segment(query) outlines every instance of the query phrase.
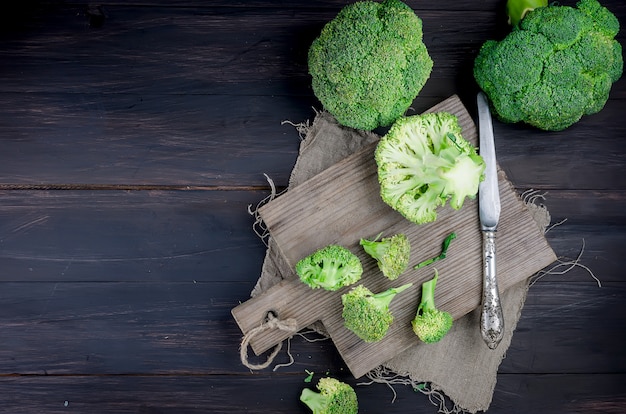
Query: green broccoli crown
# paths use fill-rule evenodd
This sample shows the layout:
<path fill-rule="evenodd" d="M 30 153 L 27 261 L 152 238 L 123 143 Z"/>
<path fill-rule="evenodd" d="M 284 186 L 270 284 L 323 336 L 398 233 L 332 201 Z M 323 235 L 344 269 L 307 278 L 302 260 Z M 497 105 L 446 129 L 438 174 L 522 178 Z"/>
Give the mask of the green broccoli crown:
<path fill-rule="evenodd" d="M 612 84 L 621 77 L 623 70 L 622 46 L 614 38 L 619 30 L 619 23 L 616 17 L 596 0 L 580 0 L 576 7 L 553 5 L 537 8 L 527 13 L 515 28 L 501 41 L 489 40 L 483 44 L 474 62 L 474 76 L 479 86 L 490 98 L 494 111 L 500 120 L 511 123 L 523 122 L 541 129 L 555 131 L 562 130 L 579 121 L 582 116 L 599 112 L 606 104 Z"/>
<path fill-rule="evenodd" d="M 413 332 L 425 343 L 432 343 L 440 341 L 447 333 L 452 326 L 453 322 L 452 316 L 447 312 L 429 309 L 430 310 L 422 310 L 420 314 L 412 321 Z"/>
<path fill-rule="evenodd" d="M 345 6 L 336 17 L 325 25 L 318 38 L 313 41 L 308 54 L 308 64 L 314 93 L 326 110 L 332 114 L 340 124 L 358 129 L 371 130 L 379 126 L 388 126 L 407 110 L 430 76 L 433 63 L 423 42 L 422 21 L 410 7 L 398 0 L 386 0 L 381 3 L 367 0 Z"/>
<path fill-rule="evenodd" d="M 411 323 L 414 332 L 424 343 L 432 343 L 440 341 L 447 333 L 453 325 L 453 318 L 449 313 L 436 308 L 434 298 L 435 288 L 438 276 L 437 270 L 435 268 L 435 276 L 430 280 L 422 284 L 422 294 L 420 303 L 415 317 Z"/>
<path fill-rule="evenodd" d="M 381 340 L 386 334 L 394 319 L 389 307 L 390 303 L 397 294 L 413 285 L 410 283 L 396 288 L 391 288 L 379 293 L 375 294 L 363 285 L 359 285 L 342 295 L 343 312 L 344 326 L 366 342 L 375 342 Z"/>
<path fill-rule="evenodd" d="M 374 240 L 361 239 L 360 243 L 364 250 L 368 254 L 376 260 L 379 268 L 384 275 L 391 280 L 397 279 L 408 267 L 410 255 L 410 244 L 406 234 L 397 234 L 390 237 L 383 238 L 379 240 L 380 235 Z"/>
<path fill-rule="evenodd" d="M 375 158 L 378 168 L 378 177 L 382 200 L 413 223 L 422 224 L 435 221 L 437 217 L 437 208 L 444 205 L 449 199 L 451 207 L 457 210 L 461 208 L 466 198 L 474 198 L 478 191 L 478 186 L 484 175 L 485 164 L 472 145 L 461 136 L 461 128 L 455 115 L 445 112 L 439 112 L 399 118 L 391 127 L 387 134 L 380 139 L 375 151 Z"/>
<path fill-rule="evenodd" d="M 348 249 L 340 245 L 332 244 L 320 249 L 310 255 L 302 259 L 296 264 L 295 269 L 301 281 L 314 289 L 318 288 L 322 288 L 330 291 L 334 291 L 354 283 L 361 278 L 363 271 L 362 265 L 358 257 Z"/>
<path fill-rule="evenodd" d="M 324 377 L 319 380 L 317 387 L 319 393 L 307 388 L 303 389 L 300 398 L 301 401 L 310 408 L 313 414 L 356 414 L 358 411 L 358 403 L 357 396 L 353 388 L 348 384 L 331 377 Z"/>

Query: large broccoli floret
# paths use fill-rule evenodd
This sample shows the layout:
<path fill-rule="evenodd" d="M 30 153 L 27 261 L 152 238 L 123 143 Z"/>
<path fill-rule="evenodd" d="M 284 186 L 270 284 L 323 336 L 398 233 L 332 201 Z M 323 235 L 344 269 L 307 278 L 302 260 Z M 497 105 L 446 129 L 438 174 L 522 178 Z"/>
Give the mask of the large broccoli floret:
<path fill-rule="evenodd" d="M 621 77 L 623 70 L 622 46 L 614 39 L 619 30 L 619 23 L 616 17 L 596 0 L 580 0 L 576 7 L 554 5 L 536 8 L 528 13 L 502 41 L 489 40 L 483 44 L 474 62 L 474 76 L 479 86 L 488 96 L 499 119 L 508 123 L 524 122 L 540 129 L 555 131 L 562 130 L 579 121 L 582 116 L 599 112 L 606 104 L 612 84 Z"/>
<path fill-rule="evenodd" d="M 410 242 L 405 234 L 400 233 L 389 237 L 385 237 L 379 240 L 380 235 L 373 240 L 361 239 L 360 243 L 366 253 L 376 260 L 379 268 L 384 275 L 391 280 L 397 279 L 408 267 L 410 256 Z"/>
<path fill-rule="evenodd" d="M 407 110 L 430 76 L 433 63 L 423 42 L 422 21 L 410 7 L 398 0 L 386 0 L 381 3 L 367 0 L 354 3 L 344 7 L 335 18 L 326 24 L 309 49 L 308 60 L 309 72 L 312 77 L 312 89 L 326 110 L 332 114 L 340 124 L 358 129 L 371 130 L 379 126 L 388 126 Z"/>
<path fill-rule="evenodd" d="M 352 387 L 348 384 L 331 377 L 324 377 L 319 380 L 317 387 L 319 393 L 307 388 L 302 390 L 300 400 L 310 408 L 313 414 L 356 414 L 358 411 L 358 402 L 356 393 Z"/>
<path fill-rule="evenodd" d="M 394 319 L 389 307 L 391 302 L 396 295 L 406 289 L 412 286 L 412 282 L 396 288 L 390 288 L 382 292 L 375 294 L 363 285 L 359 285 L 342 295 L 343 310 L 342 315 L 345 327 L 349 329 L 365 342 L 375 342 L 381 340 L 386 334 Z"/>
<path fill-rule="evenodd" d="M 422 294 L 420 303 L 415 317 L 411 322 L 414 333 L 425 343 L 432 343 L 440 341 L 447 333 L 453 325 L 453 319 L 450 313 L 437 309 L 435 305 L 434 296 L 438 273 L 435 268 L 435 275 L 432 280 L 427 281 L 422 284 Z"/>
<path fill-rule="evenodd" d="M 380 139 L 375 151 L 375 159 L 378 166 L 381 199 L 413 223 L 420 224 L 435 221 L 437 217 L 437 208 L 444 205 L 449 200 L 453 209 L 460 209 L 466 197 L 474 198 L 478 191 L 478 186 L 484 175 L 485 164 L 472 145 L 461 136 L 461 128 L 455 115 L 445 112 L 436 112 L 427 114 L 402 117 L 393 124 L 387 134 Z"/>
<path fill-rule="evenodd" d="M 362 265 L 358 257 L 348 249 L 340 245 L 332 244 L 318 250 L 306 257 L 302 259 L 296 264 L 295 269 L 301 281 L 314 289 L 318 288 L 322 288 L 326 290 L 333 291 L 357 282 L 362 276 L 363 270 Z"/>

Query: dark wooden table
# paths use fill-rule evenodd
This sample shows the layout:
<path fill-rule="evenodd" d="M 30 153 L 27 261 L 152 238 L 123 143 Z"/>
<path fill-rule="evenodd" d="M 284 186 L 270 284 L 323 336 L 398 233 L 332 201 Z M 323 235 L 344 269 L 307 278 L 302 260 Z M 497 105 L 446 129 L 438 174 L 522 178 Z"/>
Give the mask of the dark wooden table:
<path fill-rule="evenodd" d="M 306 370 L 328 373 L 355 384 L 330 341 L 308 342 L 296 336 L 290 344 L 295 363 L 275 371 L 251 372 L 241 364 L 238 351 L 241 334 L 229 311 L 248 298 L 259 275 L 266 248 L 253 231 L 248 208 L 270 194 L 266 174 L 282 189 L 286 186 L 301 141 L 294 127 L 281 122 L 312 120 L 319 105 L 311 92 L 306 63 L 307 48 L 325 22 L 333 18 L 346 1 L 243 1 L 143 0 L 98 3 L 30 0 L 3 9 L 0 28 L 0 413 L 232 413 L 307 413 L 298 400 Z M 563 275 L 547 275 L 531 287 L 513 342 L 500 368 L 490 413 L 626 413 L 626 212 L 626 76 L 614 85 L 605 109 L 562 132 L 548 133 L 517 125 L 495 124 L 500 163 L 519 192 L 533 189 L 544 195 L 555 226 L 546 236 L 559 257 L 580 258 L 580 265 Z M 482 42 L 503 32 L 503 0 L 467 1 L 442 0 L 435 2 L 408 1 L 424 21 L 425 41 L 435 62 L 434 72 L 414 106 L 418 112 L 456 93 L 473 112 L 476 87 L 471 75 L 472 60 Z M 363 413 L 436 413 L 427 398 L 407 387 L 397 386 L 397 401 L 386 386 L 357 387 Z M 626 24 L 626 2 L 605 0 L 605 4 Z M 284 351 L 275 362 L 288 362 Z M 618 40 L 626 45 L 623 29 Z M 602 282 L 600 288 L 588 269 Z"/>

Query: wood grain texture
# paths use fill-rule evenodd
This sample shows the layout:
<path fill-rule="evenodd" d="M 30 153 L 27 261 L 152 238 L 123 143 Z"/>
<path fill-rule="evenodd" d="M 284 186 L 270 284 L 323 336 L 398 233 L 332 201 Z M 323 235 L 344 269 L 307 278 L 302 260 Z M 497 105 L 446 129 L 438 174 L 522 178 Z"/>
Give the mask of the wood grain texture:
<path fill-rule="evenodd" d="M 417 340 L 409 324 L 416 312 L 421 284 L 432 277 L 432 268 L 408 272 L 392 282 L 382 276 L 375 263 L 359 246 L 359 239 L 374 237 L 381 232 L 387 235 L 405 233 L 413 247 L 409 269 L 426 258 L 437 256 L 443 239 L 452 231 L 458 235 L 448 253 L 449 259 L 436 264 L 440 274 L 437 286 L 437 307 L 451 313 L 455 320 L 479 306 L 482 289 L 482 237 L 479 228 L 477 200 L 466 200 L 462 209 L 456 212 L 449 207 L 440 209 L 435 222 L 419 226 L 410 223 L 384 203 L 380 197 L 373 143 L 261 207 L 259 212 L 286 263 L 293 269 L 298 260 L 329 244 L 340 244 L 352 250 L 365 265 L 362 283 L 375 293 L 411 282 L 412 287 L 396 297 L 391 307 L 395 322 L 383 340 L 367 344 L 343 326 L 341 297 L 350 287 L 335 292 L 313 291 L 298 280 L 286 281 L 234 309 L 233 313 L 244 334 L 263 323 L 268 312 L 274 312 L 279 319 L 296 319 L 299 330 L 320 319 L 352 372 L 358 378 L 414 344 Z M 556 257 L 532 217 L 503 174 L 499 176 L 502 211 L 498 233 L 498 283 L 502 291 L 553 263 Z M 458 116 L 465 138 L 476 143 L 476 128 L 458 97 L 451 97 L 430 111 L 447 111 Z M 254 336 L 250 343 L 257 354 L 265 351 L 290 336 L 292 332 L 281 330 L 269 330 Z"/>
<path fill-rule="evenodd" d="M 249 283 L 181 281 L 177 283 L 117 282 L 4 282 L 0 300 L 3 316 L 0 333 L 4 339 L 0 345 L 0 378 L 13 375 L 36 376 L 123 376 L 140 375 L 249 376 L 251 371 L 240 363 L 238 348 L 242 333 L 229 312 L 248 291 Z M 601 288 L 591 280 L 565 283 L 546 276 L 530 288 L 527 301 L 511 345 L 500 369 L 501 373 L 521 375 L 554 373 L 565 374 L 571 373 L 616 374 L 626 369 L 626 359 L 622 351 L 624 331 L 609 335 L 606 326 L 623 327 L 626 322 L 626 288 L 622 281 L 604 282 Z M 289 375 L 299 383 L 306 370 L 322 373 L 324 367 L 352 377 L 331 340 L 308 342 L 320 336 L 309 332 L 305 338 L 297 335 L 290 341 L 294 364 L 281 367 L 274 373 L 270 370 L 255 375 Z M 285 347 L 274 362 L 284 364 L 290 361 Z M 267 355 L 255 356 L 250 354 L 251 362 L 263 362 Z M 48 345 L 43 353 L 42 340 Z"/>
<path fill-rule="evenodd" d="M 386 385 L 359 386 L 331 341 L 310 342 L 297 335 L 289 342 L 294 364 L 252 373 L 239 362 L 238 349 L 242 334 L 229 312 L 256 286 L 266 247 L 252 231 L 253 218 L 246 211 L 270 193 L 266 172 L 280 190 L 286 187 L 301 139 L 291 123 L 309 121 L 320 107 L 311 90 L 306 65 L 307 45 L 347 1 L 255 0 L 158 0 L 106 1 L 25 0 L 6 6 L 0 14 L 0 361 L 0 411 L 12 413 L 232 413 L 307 413 L 298 398 L 307 371 L 329 373 L 355 385 L 363 413 L 435 413 L 427 397 L 406 386 L 394 386 L 397 398 Z M 544 133 L 519 125 L 495 124 L 499 164 L 519 194 L 531 188 L 543 193 L 555 225 L 545 236 L 561 260 L 580 258 L 580 264 L 564 274 L 546 275 L 531 287 L 518 327 L 502 364 L 489 413 L 524 414 L 620 413 L 626 412 L 624 334 L 626 327 L 624 260 L 626 253 L 625 193 L 626 77 L 614 84 L 606 108 L 562 132 Z M 507 32 L 502 1 L 406 1 L 423 18 L 425 40 L 436 66 L 410 113 L 419 113 L 456 93 L 473 117 L 476 86 L 471 75 L 472 61 L 482 42 Z M 626 1 L 603 0 L 623 25 L 617 39 L 625 46 Z M 95 26 L 89 8 L 102 10 L 105 19 Z M 285 346 L 275 362 L 290 362 Z M 592 270 L 603 284 L 599 288 L 586 269 Z"/>
<path fill-rule="evenodd" d="M 302 376 L 284 375 L 249 375 L 240 377 L 156 376 L 138 376 L 114 377 L 109 376 L 37 377 L 0 377 L 0 386 L 7 391 L 4 400 L 7 412 L 30 412 L 67 413 L 69 409 L 81 412 L 152 413 L 207 413 L 228 414 L 234 412 L 265 414 L 270 406 L 274 413 L 289 414 L 295 412 L 307 413 L 307 408 L 300 403 L 284 403 L 288 401 L 297 401 L 301 390 L 311 385 L 301 381 Z M 620 414 L 624 411 L 626 395 L 621 385 L 626 379 L 625 374 L 602 374 L 594 376 L 594 387 L 589 387 L 589 376 L 577 374 L 516 375 L 508 374 L 499 376 L 499 387 L 496 391 L 490 412 L 553 414 L 589 413 Z M 338 372 L 331 372 L 335 376 L 354 385 L 360 404 L 359 413 L 379 413 L 377 407 L 384 407 L 386 413 L 395 414 L 436 412 L 427 397 L 407 386 L 394 386 L 395 394 L 384 384 L 360 386 Z M 267 391 L 267 382 L 272 384 L 270 396 Z"/>
<path fill-rule="evenodd" d="M 0 281 L 72 282 L 79 281 L 134 281 L 157 282 L 250 280 L 259 274 L 259 263 L 263 259 L 262 242 L 252 231 L 254 219 L 248 212 L 248 205 L 253 204 L 265 196 L 264 192 L 226 191 L 13 191 L 0 193 L 2 201 L 0 208 Z"/>
<path fill-rule="evenodd" d="M 298 135 L 281 121 L 303 122 L 315 116 L 312 107 L 321 108 L 312 93 L 306 65 L 306 50 L 325 22 L 334 15 L 342 3 L 334 1 L 311 4 L 259 2 L 247 6 L 205 2 L 102 4 L 109 18 L 98 30 L 88 28 L 84 2 L 72 3 L 53 1 L 36 3 L 20 32 L 0 39 L 0 82 L 4 87 L 0 100 L 0 131 L 7 156 L 0 165 L 0 183 L 163 184 L 206 185 L 220 182 L 228 185 L 265 184 L 263 173 L 267 173 L 280 186 L 285 186 L 297 154 Z M 625 190 L 619 166 L 625 161 L 620 141 L 610 138 L 620 132 L 620 115 L 626 101 L 623 78 L 614 88 L 605 112 L 588 117 L 568 131 L 536 135 L 529 128 L 496 125 L 499 162 L 517 187 L 589 189 L 597 187 L 596 173 L 608 178 L 601 183 Z M 449 95 L 458 94 L 472 114 L 476 87 L 471 75 L 471 60 L 484 40 L 499 35 L 494 27 L 498 7 L 493 3 L 432 6 L 423 2 L 407 2 L 421 14 L 425 27 L 425 41 L 436 65 L 432 75 L 412 107 L 420 113 Z M 626 16 L 621 3 L 614 13 Z M 579 154 L 585 154 L 584 162 L 578 162 Z"/>

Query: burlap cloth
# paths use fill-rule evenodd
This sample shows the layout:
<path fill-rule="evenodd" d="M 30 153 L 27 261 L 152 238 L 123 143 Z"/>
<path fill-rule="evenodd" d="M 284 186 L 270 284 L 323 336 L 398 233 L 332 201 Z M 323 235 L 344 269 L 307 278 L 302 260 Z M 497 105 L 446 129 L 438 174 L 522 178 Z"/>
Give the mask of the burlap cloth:
<path fill-rule="evenodd" d="M 448 334 L 435 346 L 427 347 L 419 343 L 388 361 L 367 375 L 371 381 L 389 384 L 407 384 L 429 395 L 432 402 L 438 406 L 441 412 L 474 412 L 487 410 L 491 402 L 496 382 L 498 368 L 508 348 L 525 300 L 528 287 L 528 279 L 501 293 L 506 331 L 504 337 L 496 350 L 487 349 L 478 329 L 480 313 L 478 309 L 457 320 Z M 317 113 L 312 125 L 308 123 L 296 125 L 302 139 L 298 158 L 291 174 L 288 188 L 293 188 L 356 151 L 364 145 L 379 139 L 379 135 L 340 126 L 330 114 L 324 111 Z M 266 234 L 267 251 L 260 277 L 250 296 L 256 296 L 286 277 L 293 277 L 293 273 L 277 254 L 277 250 L 270 236 Z M 529 207 L 536 217 L 538 224 L 544 231 L 550 220 L 547 210 L 529 202 Z M 318 323 L 311 327 L 322 335 L 325 331 L 323 325 Z"/>

